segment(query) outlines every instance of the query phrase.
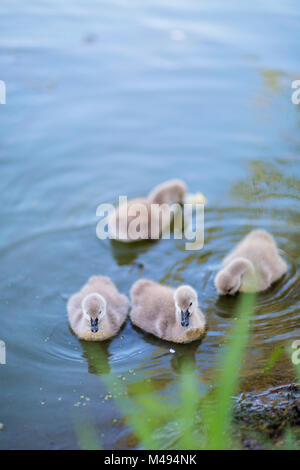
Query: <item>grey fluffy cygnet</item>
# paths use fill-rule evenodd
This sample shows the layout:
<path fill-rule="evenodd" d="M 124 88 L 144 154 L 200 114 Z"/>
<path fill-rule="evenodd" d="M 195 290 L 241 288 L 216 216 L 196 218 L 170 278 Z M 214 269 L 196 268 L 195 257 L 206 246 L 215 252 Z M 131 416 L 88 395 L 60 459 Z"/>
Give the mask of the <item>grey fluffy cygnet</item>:
<path fill-rule="evenodd" d="M 287 272 L 287 264 L 279 254 L 274 238 L 266 230 L 254 230 L 247 235 L 223 261 L 223 268 L 217 274 L 215 278 L 215 285 L 219 293 L 223 295 L 234 295 L 237 291 L 246 292 L 256 292 L 263 291 L 270 287 L 272 283 L 281 278 Z"/>
<path fill-rule="evenodd" d="M 132 323 L 143 330 L 156 336 L 164 340 L 180 343 L 188 343 L 200 338 L 204 335 L 206 327 L 206 322 L 205 317 L 198 306 L 198 297 L 196 291 L 190 286 L 186 285 L 182 286 L 175 290 L 146 279 L 139 279 L 132 287 L 130 293 L 132 301 L 132 309 L 130 315 Z"/>
<path fill-rule="evenodd" d="M 78 337 L 85 340 L 94 341 L 100 341 L 105 340 L 117 334 L 126 319 L 130 305 L 129 299 L 124 295 L 119 293 L 113 282 L 108 277 L 100 276 L 92 276 L 79 292 L 73 295 L 68 301 L 67 308 L 69 324 Z"/>
<path fill-rule="evenodd" d="M 146 198 L 137 198 L 120 205 L 110 214 L 108 223 L 110 238 L 123 242 L 131 242 L 148 239 L 159 239 L 163 231 L 170 226 L 173 218 L 173 213 L 171 209 L 172 204 L 180 203 L 183 199 L 186 190 L 186 186 L 184 182 L 177 179 L 173 179 L 165 182 L 154 188 Z"/>

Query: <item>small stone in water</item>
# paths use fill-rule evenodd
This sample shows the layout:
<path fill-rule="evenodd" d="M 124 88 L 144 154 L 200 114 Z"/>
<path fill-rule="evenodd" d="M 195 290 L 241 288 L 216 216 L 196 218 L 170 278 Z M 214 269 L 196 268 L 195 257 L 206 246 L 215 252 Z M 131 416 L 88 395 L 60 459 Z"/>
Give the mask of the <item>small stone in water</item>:
<path fill-rule="evenodd" d="M 4 429 L 4 427 L 3 423 L 0 423 L 0 431 Z"/>

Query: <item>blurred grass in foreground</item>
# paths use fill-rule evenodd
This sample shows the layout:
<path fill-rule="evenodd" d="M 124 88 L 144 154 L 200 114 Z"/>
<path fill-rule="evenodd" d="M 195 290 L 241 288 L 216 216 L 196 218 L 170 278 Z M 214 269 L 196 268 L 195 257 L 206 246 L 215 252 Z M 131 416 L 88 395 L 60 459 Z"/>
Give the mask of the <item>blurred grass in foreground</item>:
<path fill-rule="evenodd" d="M 256 294 L 243 294 L 238 307 L 238 317 L 231 328 L 230 339 L 221 359 L 221 369 L 218 380 L 217 386 L 213 393 L 213 400 L 204 405 L 204 413 L 207 430 L 206 435 L 207 442 L 204 448 L 211 449 L 227 449 L 231 448 L 231 428 L 232 418 L 233 396 L 237 393 L 240 371 L 244 356 L 250 329 L 250 322 L 255 306 Z"/>
<path fill-rule="evenodd" d="M 142 378 L 137 382 L 129 384 L 118 381 L 113 373 L 103 378 L 108 389 L 114 389 L 114 397 L 119 408 L 142 448 L 153 450 L 174 448 L 178 450 L 218 449 L 231 449 L 238 446 L 234 443 L 233 420 L 233 413 L 234 397 L 238 391 L 240 372 L 245 355 L 250 329 L 251 319 L 255 308 L 256 294 L 242 294 L 240 298 L 237 310 L 237 319 L 233 321 L 227 344 L 222 348 L 221 355 L 213 389 L 209 393 L 203 394 L 202 385 L 196 377 L 196 372 L 190 363 L 186 362 L 182 368 L 177 385 L 178 390 L 176 402 L 168 401 L 157 392 L 149 380 Z M 75 428 L 80 447 L 86 449 L 100 447 L 93 429 L 89 424 L 75 423 Z M 293 448 L 295 441 L 293 431 L 288 428 L 281 448 Z M 266 365 L 264 373 L 268 372 L 281 356 L 282 350 L 275 350 Z M 93 367 L 101 375 L 103 359 L 100 354 L 93 361 Z M 297 370 L 300 383 L 300 365 Z"/>

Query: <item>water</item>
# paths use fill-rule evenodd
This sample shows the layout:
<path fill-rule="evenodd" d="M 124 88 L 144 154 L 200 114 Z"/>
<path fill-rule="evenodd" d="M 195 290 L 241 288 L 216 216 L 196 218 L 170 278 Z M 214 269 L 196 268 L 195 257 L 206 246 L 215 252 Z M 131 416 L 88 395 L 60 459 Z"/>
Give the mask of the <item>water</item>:
<path fill-rule="evenodd" d="M 102 380 L 112 372 L 132 384 L 144 375 L 164 397 L 172 397 L 182 360 L 187 357 L 193 361 L 198 380 L 206 387 L 213 383 L 213 374 L 219 362 L 220 345 L 228 336 L 228 329 L 233 322 L 236 299 L 218 298 L 212 281 L 224 254 L 253 227 L 264 227 L 273 233 L 289 266 L 287 275 L 259 298 L 241 384 L 243 390 L 262 390 L 271 385 L 285 384 L 295 378 L 290 358 L 284 353 L 269 374 L 261 374 L 273 350 L 280 345 L 290 346 L 294 339 L 299 339 L 300 297 L 299 287 L 300 107 L 291 103 L 291 81 L 299 77 L 299 46 L 300 12 L 297 2 L 226 2 L 199 2 L 195 0 L 95 1 L 39 1 L 1 0 L 0 78 L 7 85 L 7 104 L 0 107 L 1 208 L 0 279 L 1 326 L 0 337 L 7 345 L 7 364 L 0 366 L 1 387 L 0 420 L 6 426 L 0 435 L 0 448 L 78 448 L 74 426 L 79 418 L 91 420 L 103 447 L 109 448 L 130 448 L 138 446 Z M 65 310 L 68 296 L 79 289 L 89 276 L 98 273 L 110 276 L 125 294 L 140 275 L 175 286 L 187 281 L 197 289 L 202 309 L 208 316 L 209 330 L 202 342 L 176 348 L 176 354 L 169 353 L 170 345 L 143 334 L 127 323 L 121 333 L 108 344 L 81 343 L 69 330 Z M 199 252 L 185 252 L 180 241 L 163 241 L 130 247 L 99 240 L 95 237 L 96 208 L 100 202 L 115 202 L 120 192 L 129 196 L 143 195 L 156 184 L 173 177 L 180 177 L 186 181 L 190 192 L 202 191 L 208 199 L 205 214 L 205 247 Z M 100 370 L 95 368 L 92 359 L 100 353 L 105 357 Z"/>

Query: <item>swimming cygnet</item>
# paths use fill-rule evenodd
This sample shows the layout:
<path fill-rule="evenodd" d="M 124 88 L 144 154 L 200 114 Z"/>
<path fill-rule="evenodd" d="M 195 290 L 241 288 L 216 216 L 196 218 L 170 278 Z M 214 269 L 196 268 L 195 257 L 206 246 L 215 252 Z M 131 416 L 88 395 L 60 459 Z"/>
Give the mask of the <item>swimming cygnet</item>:
<path fill-rule="evenodd" d="M 129 300 L 125 295 L 120 294 L 114 284 L 108 277 L 98 276 L 92 276 L 79 292 L 73 295 L 69 300 L 67 306 L 68 317 L 71 328 L 77 335 L 81 339 L 93 341 L 102 341 L 116 335 L 122 325 L 126 319 L 130 305 Z"/>
<path fill-rule="evenodd" d="M 269 233 L 264 230 L 254 230 L 247 235 L 223 261 L 223 269 L 219 271 L 215 278 L 215 285 L 220 294 L 224 294 L 234 295 L 237 291 L 246 292 L 252 292 L 263 291 L 270 287 L 273 282 L 281 278 L 287 270 L 287 264 L 280 256 L 274 239 Z"/>
<path fill-rule="evenodd" d="M 139 279 L 132 287 L 130 293 L 132 301 L 132 309 L 130 315 L 132 323 L 145 331 L 165 340 L 180 343 L 187 343 L 200 338 L 205 332 L 206 321 L 204 315 L 198 307 L 198 297 L 196 291 L 191 287 L 187 285 L 182 286 L 175 290 L 146 279 Z"/>
<path fill-rule="evenodd" d="M 132 242 L 140 240 L 153 239 L 159 239 L 162 232 L 170 226 L 174 215 L 170 205 L 181 202 L 186 191 L 186 186 L 184 182 L 178 179 L 174 179 L 163 183 L 154 188 L 146 198 L 137 198 L 120 205 L 110 215 L 108 225 L 111 238 L 117 240 L 124 242 Z"/>

